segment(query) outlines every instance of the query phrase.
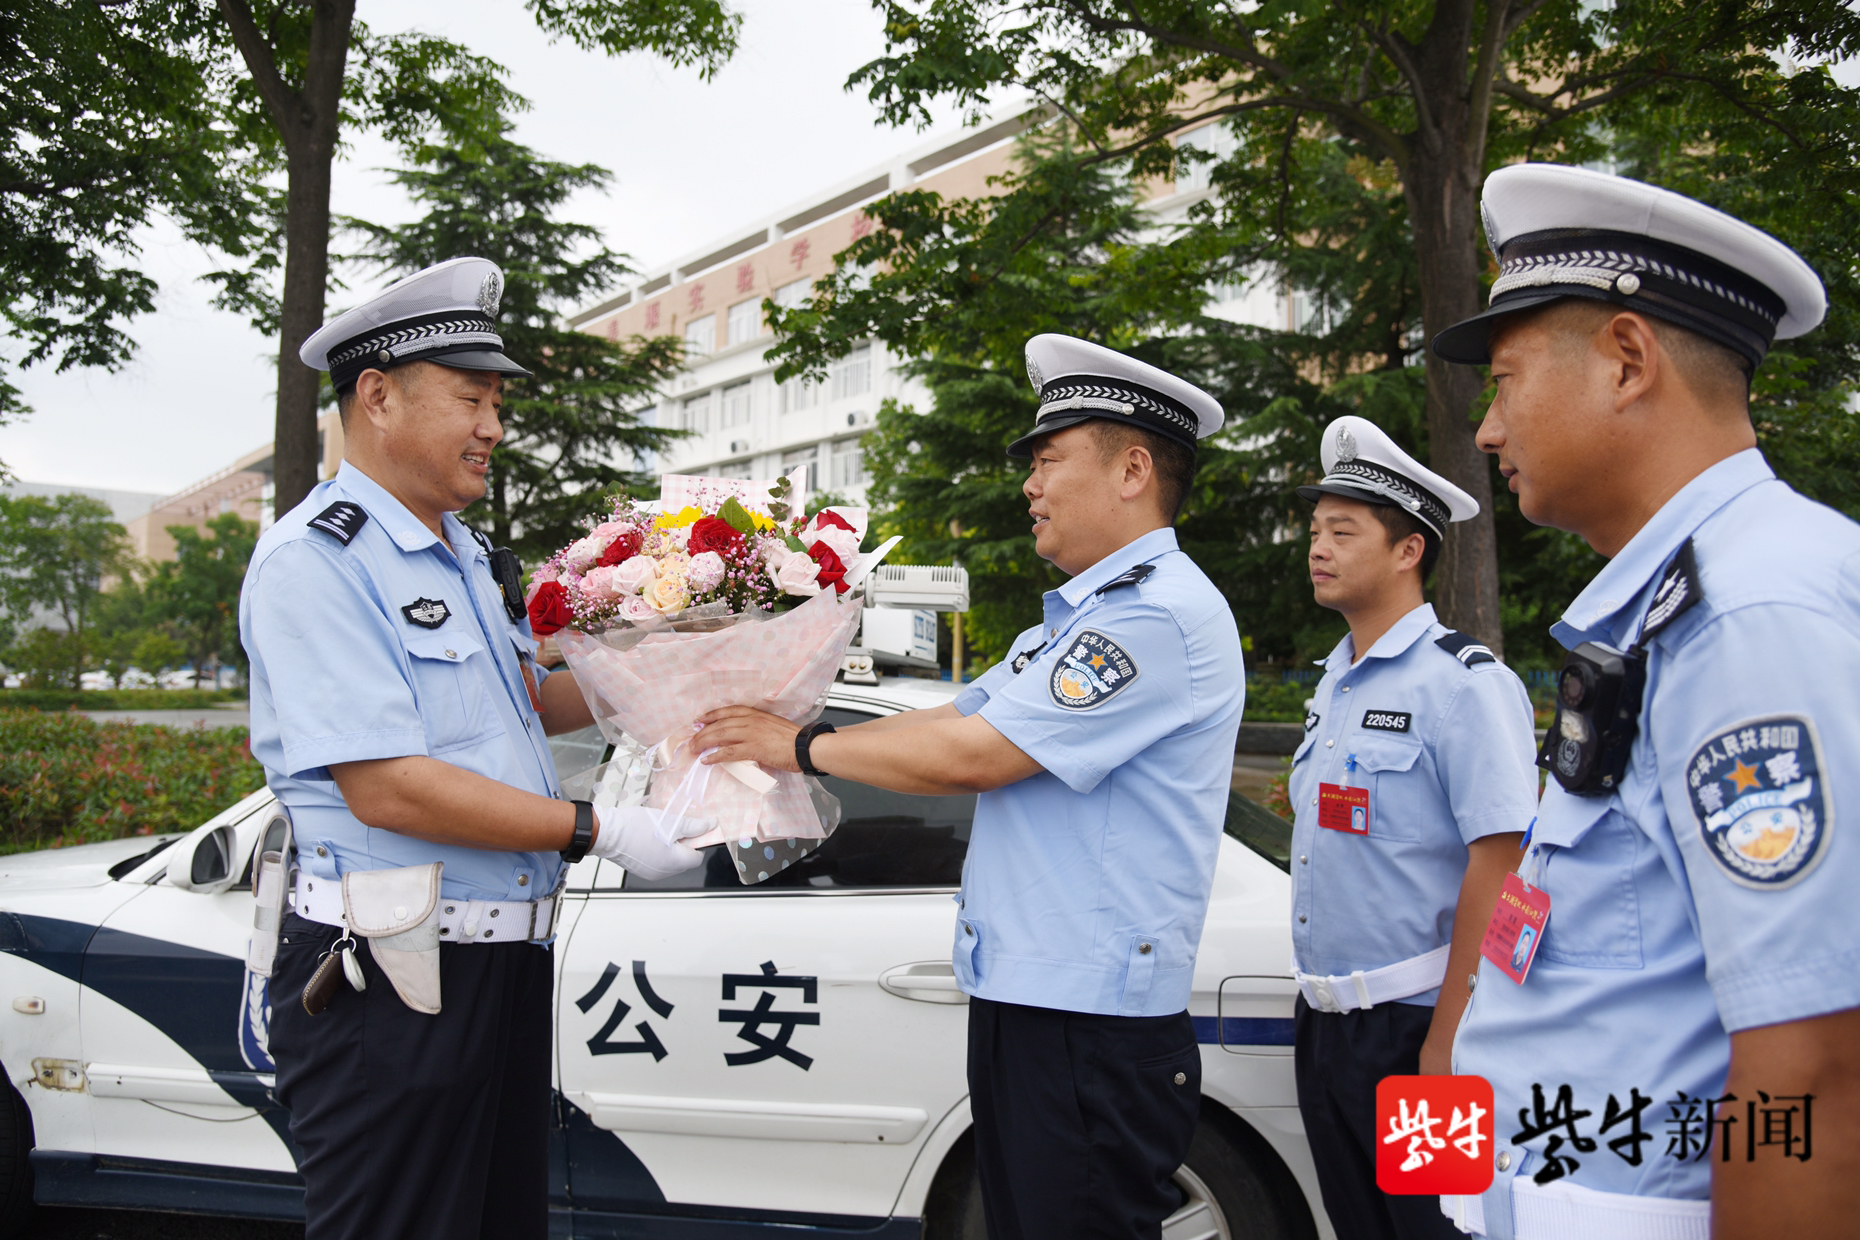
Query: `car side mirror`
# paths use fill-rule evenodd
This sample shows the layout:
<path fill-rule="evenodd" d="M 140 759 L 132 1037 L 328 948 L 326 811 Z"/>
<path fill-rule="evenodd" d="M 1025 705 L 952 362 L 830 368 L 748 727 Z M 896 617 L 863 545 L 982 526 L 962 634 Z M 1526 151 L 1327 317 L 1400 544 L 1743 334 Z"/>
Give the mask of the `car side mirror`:
<path fill-rule="evenodd" d="M 167 883 L 185 890 L 208 894 L 217 894 L 229 888 L 237 876 L 233 872 L 233 855 L 236 843 L 234 830 L 229 824 L 198 831 L 175 847 L 164 878 Z"/>

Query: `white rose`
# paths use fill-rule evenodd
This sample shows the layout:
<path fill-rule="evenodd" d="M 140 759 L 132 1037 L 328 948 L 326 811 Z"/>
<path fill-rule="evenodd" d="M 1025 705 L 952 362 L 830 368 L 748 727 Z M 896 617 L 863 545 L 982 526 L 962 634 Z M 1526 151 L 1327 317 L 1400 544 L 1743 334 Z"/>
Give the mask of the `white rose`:
<path fill-rule="evenodd" d="M 795 552 L 784 548 L 779 552 L 771 551 L 769 573 L 776 586 L 787 594 L 799 596 L 810 596 L 820 593 L 821 588 L 817 581 L 819 566 L 810 556 L 803 552 Z"/>
<path fill-rule="evenodd" d="M 611 536 L 603 536 L 597 533 L 588 535 L 572 544 L 563 554 L 564 563 L 577 571 L 584 571 L 599 560 L 612 540 Z"/>
<path fill-rule="evenodd" d="M 611 587 L 619 594 L 631 596 L 638 595 L 658 576 L 658 566 L 653 557 L 637 555 L 612 568 Z"/>
<path fill-rule="evenodd" d="M 854 559 L 858 556 L 862 539 L 857 533 L 837 527 L 828 527 L 809 532 L 803 539 L 810 548 L 817 542 L 824 542 L 839 558 L 842 563 L 850 568 Z"/>
<path fill-rule="evenodd" d="M 657 579 L 645 588 L 641 597 L 657 611 L 663 613 L 679 611 L 688 605 L 688 593 L 683 578 L 664 576 Z"/>

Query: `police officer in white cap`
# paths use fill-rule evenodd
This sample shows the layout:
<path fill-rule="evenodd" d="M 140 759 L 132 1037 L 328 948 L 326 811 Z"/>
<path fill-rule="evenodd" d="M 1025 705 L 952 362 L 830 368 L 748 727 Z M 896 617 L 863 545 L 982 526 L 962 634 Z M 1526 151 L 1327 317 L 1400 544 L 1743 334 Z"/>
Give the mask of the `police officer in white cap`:
<path fill-rule="evenodd" d="M 1531 963 L 1512 971 L 1500 919 L 1455 1046 L 1455 1070 L 1488 1077 L 1496 1093 L 1495 1181 L 1483 1195 L 1442 1199 L 1462 1227 L 1490 1237 L 1657 1237 L 1664 1240 L 1853 1235 L 1860 1207 L 1860 969 L 1853 909 L 1860 886 L 1860 840 L 1839 818 L 1860 803 L 1860 527 L 1778 481 L 1757 446 L 1748 408 L 1749 381 L 1773 339 L 1811 331 L 1825 312 L 1823 286 L 1802 258 L 1771 236 L 1679 194 L 1582 169 L 1526 164 L 1494 172 L 1483 191 L 1486 234 L 1501 263 L 1488 313 L 1443 331 L 1432 347 L 1447 360 L 1490 364 L 1497 392 L 1479 432 L 1531 521 L 1576 533 L 1610 560 L 1551 630 L 1569 652 L 1559 683 L 1558 712 L 1539 760 L 1551 774 L 1512 894 L 1548 911 Z"/>
<path fill-rule="evenodd" d="M 347 444 L 342 468 L 260 538 L 241 593 L 241 637 L 251 658 L 252 750 L 292 820 L 298 857 L 293 911 L 255 959 L 270 960 L 270 1049 L 301 1161 L 309 1237 L 542 1237 L 546 1236 L 553 924 L 565 866 L 591 852 L 653 877 L 697 864 L 695 850 L 659 844 L 651 811 L 615 811 L 563 800 L 545 737 L 592 721 L 571 675 L 539 670 L 513 557 L 472 534 L 454 514 L 484 495 L 506 378 L 529 373 L 504 355 L 495 322 L 503 276 L 491 261 L 459 257 L 408 277 L 322 328 L 301 349 L 304 363 L 332 373 Z"/>
<path fill-rule="evenodd" d="M 1310 572 L 1318 604 L 1341 612 L 1351 629 L 1326 660 L 1288 783 L 1294 810 L 1292 932 L 1301 997 L 1296 1004 L 1295 1055 L 1300 1107 L 1328 1214 L 1339 1235 L 1362 1240 L 1456 1236 L 1434 1198 L 1386 1195 L 1377 1186 L 1376 1090 L 1384 1075 L 1447 1074 L 1452 1043 L 1491 910 L 1537 804 L 1532 707 L 1521 680 L 1482 644 L 1439 623 L 1423 591 L 1449 523 L 1478 515 L 1473 497 L 1404 453 L 1377 425 L 1346 415 L 1325 428 L 1321 445 L 1322 479 L 1298 492 L 1312 503 Z"/>
<path fill-rule="evenodd" d="M 744 758 L 920 794 L 980 793 L 955 926 L 954 969 L 970 1001 L 969 1070 L 976 1154 L 989 1236 L 997 1240 L 1155 1237 L 1183 1197 L 1172 1181 L 1196 1130 L 1200 1078 L 1197 1033 L 1186 1011 L 1220 840 L 1245 683 L 1239 637 L 1226 600 L 1178 547 L 1172 526 L 1194 477 L 1197 441 L 1222 426 L 1219 402 L 1182 379 L 1087 341 L 1041 334 L 1026 345 L 1028 372 L 1041 400 L 1036 427 L 1008 450 L 1032 461 L 1026 492 L 1036 552 L 1071 578 L 1045 597 L 1045 621 L 1016 638 L 1012 654 L 948 704 L 831 733 L 740 707 L 717 712 L 704 731 L 719 747 L 706 761 Z"/>

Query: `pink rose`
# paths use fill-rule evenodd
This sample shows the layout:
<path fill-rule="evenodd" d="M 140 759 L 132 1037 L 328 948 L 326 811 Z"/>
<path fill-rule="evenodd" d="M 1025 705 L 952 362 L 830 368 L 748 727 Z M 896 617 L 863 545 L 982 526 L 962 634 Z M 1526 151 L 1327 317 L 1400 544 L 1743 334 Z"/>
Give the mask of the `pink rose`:
<path fill-rule="evenodd" d="M 565 566 L 578 572 L 584 571 L 598 562 L 611 539 L 601 537 L 596 534 L 591 534 L 570 545 L 563 554 L 563 561 Z"/>
<path fill-rule="evenodd" d="M 650 556 L 636 555 L 609 570 L 611 583 L 617 595 L 637 596 L 656 578 L 658 569 L 655 561 Z"/>
<path fill-rule="evenodd" d="M 629 595 L 622 600 L 619 614 L 624 619 L 633 623 L 643 623 L 659 614 L 646 599 L 638 595 Z"/>
<path fill-rule="evenodd" d="M 692 591 L 702 593 L 715 588 L 724 580 L 725 566 L 721 555 L 714 551 L 706 551 L 692 557 L 686 569 L 686 579 Z"/>
<path fill-rule="evenodd" d="M 785 593 L 798 596 L 810 596 L 820 593 L 821 588 L 818 582 L 819 564 L 804 552 L 793 552 L 783 547 L 771 550 L 768 572 L 775 585 Z"/>
<path fill-rule="evenodd" d="M 603 601 L 611 601 L 619 597 L 622 592 L 613 585 L 612 578 L 616 569 L 606 567 L 598 567 L 588 572 L 583 578 L 582 587 L 583 593 Z"/>

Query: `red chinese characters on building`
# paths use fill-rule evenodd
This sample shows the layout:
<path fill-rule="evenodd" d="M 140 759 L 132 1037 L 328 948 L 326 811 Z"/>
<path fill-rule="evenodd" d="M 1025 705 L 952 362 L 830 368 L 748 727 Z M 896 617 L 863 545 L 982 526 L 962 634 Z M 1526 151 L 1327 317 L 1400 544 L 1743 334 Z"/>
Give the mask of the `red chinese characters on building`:
<path fill-rule="evenodd" d="M 743 262 L 736 270 L 736 292 L 741 293 L 748 293 L 753 291 L 755 283 L 755 274 L 753 264 Z"/>
<path fill-rule="evenodd" d="M 694 314 L 703 311 L 705 298 L 704 291 L 704 283 L 696 283 L 689 286 L 689 309 Z"/>
<path fill-rule="evenodd" d="M 1390 1194 L 1479 1194 L 1489 1187 L 1494 1177 L 1494 1097 L 1490 1082 L 1479 1076 L 1389 1076 L 1378 1082 L 1376 1116 L 1377 1149 L 1376 1170 L 1378 1188 Z"/>
<path fill-rule="evenodd" d="M 795 241 L 791 247 L 790 255 L 792 263 L 796 270 L 801 269 L 808 259 L 811 248 L 810 240 L 805 237 Z"/>
<path fill-rule="evenodd" d="M 659 329 L 661 318 L 661 303 L 655 301 L 645 306 L 645 314 L 644 323 L 646 330 L 651 331 Z"/>
<path fill-rule="evenodd" d="M 862 211 L 854 215 L 851 227 L 851 236 L 854 241 L 869 235 L 874 231 L 875 225 L 874 221 Z"/>
<path fill-rule="evenodd" d="M 619 334 L 619 318 L 616 316 L 609 319 L 606 326 L 606 334 L 609 340 L 617 342 Z"/>

